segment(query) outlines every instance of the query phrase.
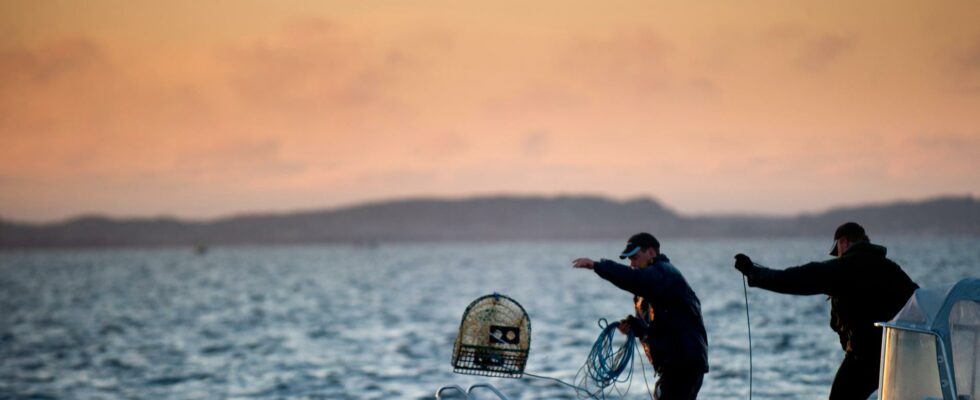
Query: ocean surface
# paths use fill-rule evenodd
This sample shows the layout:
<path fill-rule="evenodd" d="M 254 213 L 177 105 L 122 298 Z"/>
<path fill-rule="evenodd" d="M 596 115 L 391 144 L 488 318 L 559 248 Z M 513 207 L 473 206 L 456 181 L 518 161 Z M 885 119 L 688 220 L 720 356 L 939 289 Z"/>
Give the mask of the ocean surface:
<path fill-rule="evenodd" d="M 600 331 L 597 319 L 619 320 L 632 310 L 631 296 L 588 271 L 570 268 L 574 257 L 614 258 L 623 245 L 622 241 L 584 242 L 396 244 L 372 246 L 219 247 L 199 256 L 192 249 L 46 250 L 0 252 L 0 399 L 431 399 L 439 386 L 491 383 L 512 399 L 575 399 L 574 391 L 548 380 L 492 378 L 453 374 L 450 362 L 454 339 L 465 307 L 479 296 L 496 292 L 515 298 L 529 313 L 533 331 L 527 371 L 572 382 Z M 829 238 L 764 240 L 674 240 L 664 237 L 663 248 L 699 295 L 709 336 L 711 368 L 699 397 L 707 399 L 743 399 L 748 397 L 748 343 L 742 279 L 732 267 L 734 253 L 747 252 L 757 263 L 780 268 L 828 257 Z M 786 296 L 749 288 L 754 364 L 754 399 L 825 399 L 842 353 L 836 336 L 828 326 L 829 304 L 823 296 Z M 894 259 L 922 286 L 935 286 L 980 274 L 980 238 L 876 237 Z M 626 399 L 649 398 L 643 377 L 653 386 L 652 370 L 637 363 Z"/>

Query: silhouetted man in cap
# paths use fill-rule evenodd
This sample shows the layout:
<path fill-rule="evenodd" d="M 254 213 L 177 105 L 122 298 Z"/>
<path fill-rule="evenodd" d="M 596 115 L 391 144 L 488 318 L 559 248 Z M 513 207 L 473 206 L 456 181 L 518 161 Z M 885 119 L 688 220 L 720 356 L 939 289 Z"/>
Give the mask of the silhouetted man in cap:
<path fill-rule="evenodd" d="M 878 388 L 882 330 L 873 323 L 890 320 L 904 305 L 918 287 L 896 263 L 886 258 L 886 248 L 871 243 L 862 226 L 849 221 L 837 228 L 830 254 L 837 258 L 779 270 L 769 269 L 755 264 L 744 254 L 735 255 L 735 268 L 747 277 L 749 285 L 784 294 L 807 295 L 825 294 L 831 299 L 831 327 L 838 333 L 845 356 L 835 376 L 830 393 L 830 400 L 865 399 Z"/>
<path fill-rule="evenodd" d="M 623 333 L 632 331 L 642 344 L 649 360 L 659 375 L 655 390 L 658 400 L 680 400 L 695 399 L 701 387 L 704 375 L 708 370 L 707 339 L 698 298 L 681 274 L 660 251 L 660 244 L 654 236 L 644 232 L 631 236 L 619 259 L 629 259 L 631 265 L 627 266 L 608 260 L 594 261 L 587 258 L 579 258 L 573 261 L 573 267 L 593 270 L 598 275 L 634 295 L 635 314 L 619 322 L 619 328 Z"/>

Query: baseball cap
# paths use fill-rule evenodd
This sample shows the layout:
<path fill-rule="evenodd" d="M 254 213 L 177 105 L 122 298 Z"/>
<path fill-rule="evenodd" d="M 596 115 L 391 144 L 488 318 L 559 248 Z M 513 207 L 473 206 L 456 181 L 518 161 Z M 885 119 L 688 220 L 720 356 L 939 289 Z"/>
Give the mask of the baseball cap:
<path fill-rule="evenodd" d="M 656 249 L 659 254 L 660 247 L 660 243 L 651 233 L 642 232 L 634 235 L 629 238 L 625 248 L 618 258 L 625 259 L 635 254 L 644 249 L 652 247 Z"/>
<path fill-rule="evenodd" d="M 843 236 L 866 236 L 864 228 L 860 225 L 854 222 L 846 222 L 838 227 L 835 232 L 833 245 L 829 254 L 832 256 L 838 256 L 836 241 Z"/>

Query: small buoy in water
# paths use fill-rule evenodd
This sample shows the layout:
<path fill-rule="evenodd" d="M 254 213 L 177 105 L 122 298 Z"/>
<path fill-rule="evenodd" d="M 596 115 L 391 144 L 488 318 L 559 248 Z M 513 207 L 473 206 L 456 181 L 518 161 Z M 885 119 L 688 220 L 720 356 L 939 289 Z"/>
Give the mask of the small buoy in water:
<path fill-rule="evenodd" d="M 204 244 L 200 243 L 196 245 L 195 244 L 194 250 L 195 254 L 200 255 L 204 255 L 208 250 L 208 246 Z"/>

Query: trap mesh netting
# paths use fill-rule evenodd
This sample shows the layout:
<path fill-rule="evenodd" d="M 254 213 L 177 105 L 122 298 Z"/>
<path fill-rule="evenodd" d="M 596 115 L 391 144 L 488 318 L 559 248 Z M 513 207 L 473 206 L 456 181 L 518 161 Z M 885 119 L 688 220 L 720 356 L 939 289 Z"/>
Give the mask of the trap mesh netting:
<path fill-rule="evenodd" d="M 456 373 L 497 377 L 522 377 L 529 351 L 531 327 L 529 317 L 521 305 L 509 297 L 495 293 L 478 298 L 469 305 L 463 315 L 458 335 L 455 342 L 452 363 Z"/>

